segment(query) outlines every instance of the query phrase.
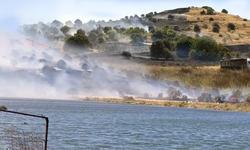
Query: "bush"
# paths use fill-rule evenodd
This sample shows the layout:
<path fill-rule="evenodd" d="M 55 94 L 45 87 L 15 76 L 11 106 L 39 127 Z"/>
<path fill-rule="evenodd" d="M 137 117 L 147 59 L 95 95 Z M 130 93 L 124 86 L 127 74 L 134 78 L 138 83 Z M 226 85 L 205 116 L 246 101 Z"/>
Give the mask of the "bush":
<path fill-rule="evenodd" d="M 213 27 L 218 27 L 216 28 L 220 29 L 220 27 L 218 23 L 216 22 L 214 22 L 213 25 Z"/>
<path fill-rule="evenodd" d="M 228 23 L 228 27 L 227 25 L 228 29 L 233 30 L 235 30 L 235 25 L 232 23 Z"/>
<path fill-rule="evenodd" d="M 123 51 L 122 53 L 122 57 L 123 56 L 127 58 L 130 58 L 132 56 L 130 52 L 126 51 Z"/>
<path fill-rule="evenodd" d="M 92 47 L 92 45 L 89 41 L 88 37 L 84 35 L 79 34 L 75 34 L 75 35 L 70 37 L 66 39 L 63 49 L 65 50 L 72 49 L 80 49 L 85 48 Z"/>
<path fill-rule="evenodd" d="M 201 29 L 200 29 L 199 25 L 196 24 L 194 27 L 194 32 L 200 32 Z"/>
<path fill-rule="evenodd" d="M 200 12 L 201 15 L 205 15 L 206 13 L 204 10 Z"/>
<path fill-rule="evenodd" d="M 223 37 L 223 35 L 221 34 L 219 34 L 219 37 Z"/>
<path fill-rule="evenodd" d="M 244 101 L 245 103 L 249 103 L 250 105 L 250 96 L 248 96 Z"/>
<path fill-rule="evenodd" d="M 189 54 L 192 59 L 203 60 L 220 60 L 223 56 L 225 53 L 229 51 L 230 50 L 221 44 L 217 44 L 213 39 L 203 37 L 201 38 L 196 38 L 193 43 L 191 47 L 191 50 Z"/>
<path fill-rule="evenodd" d="M 210 16 L 209 21 L 213 21 L 215 20 L 211 17 Z"/>
<path fill-rule="evenodd" d="M 154 17 L 152 20 L 153 23 L 156 23 L 157 21 L 156 17 L 155 19 Z"/>
<path fill-rule="evenodd" d="M 206 9 L 210 9 L 209 8 L 213 10 L 213 11 L 215 10 L 211 7 L 207 6 L 203 6 L 202 8 Z"/>
<path fill-rule="evenodd" d="M 202 28 L 207 29 L 208 29 L 208 28 L 207 24 L 203 24 Z"/>
<path fill-rule="evenodd" d="M 143 45 L 144 39 L 143 35 L 140 33 L 133 33 L 131 36 L 132 42 L 133 44 L 138 45 Z"/>
<path fill-rule="evenodd" d="M 169 16 L 168 14 L 168 19 L 174 19 L 174 17 L 171 13 Z"/>
<path fill-rule="evenodd" d="M 216 26 L 213 26 L 213 27 L 212 31 L 218 33 L 219 33 L 220 29 Z"/>
<path fill-rule="evenodd" d="M 99 43 L 104 43 L 104 41 L 105 41 L 103 37 L 101 37 L 98 39 Z"/>
<path fill-rule="evenodd" d="M 165 45 L 164 45 L 162 40 L 158 40 L 154 42 L 153 42 L 150 48 L 150 50 L 151 58 L 156 59 L 163 58 L 165 59 L 172 58 L 172 55 L 169 49 L 165 48 Z"/>
<path fill-rule="evenodd" d="M 98 35 L 94 32 L 90 32 L 88 38 L 89 36 L 89 40 L 92 41 L 96 41 L 98 37 Z"/>
<path fill-rule="evenodd" d="M 220 12 L 228 14 L 228 11 L 226 9 L 222 9 L 222 11 Z"/>
<path fill-rule="evenodd" d="M 109 40 L 114 41 L 118 41 L 118 33 L 114 30 L 109 30 L 107 34 L 108 34 Z"/>
<path fill-rule="evenodd" d="M 247 19 L 243 19 L 243 21 L 249 21 Z"/>
<path fill-rule="evenodd" d="M 0 110 L 7 110 L 7 107 L 5 106 L 0 106 Z"/>
<path fill-rule="evenodd" d="M 190 37 L 191 36 L 187 36 L 182 38 L 177 42 L 176 48 L 176 52 L 178 56 L 184 58 L 184 57 L 188 57 L 188 55 L 190 51 L 190 49 L 194 41 L 194 38 Z"/>
<path fill-rule="evenodd" d="M 208 8 L 207 11 L 207 15 L 213 15 L 214 14 L 214 10 L 212 8 Z"/>

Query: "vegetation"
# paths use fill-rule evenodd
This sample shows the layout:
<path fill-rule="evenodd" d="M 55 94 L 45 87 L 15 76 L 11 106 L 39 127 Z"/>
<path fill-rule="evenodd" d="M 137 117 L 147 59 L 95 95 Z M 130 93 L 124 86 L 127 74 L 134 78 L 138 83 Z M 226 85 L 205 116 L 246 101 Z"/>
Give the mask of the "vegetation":
<path fill-rule="evenodd" d="M 88 37 L 86 36 L 84 31 L 80 29 L 81 30 L 78 30 L 76 34 L 74 36 L 70 36 L 70 37 L 66 39 L 65 43 L 63 48 L 65 49 L 63 50 L 67 50 L 71 49 L 76 50 L 80 50 L 86 48 L 92 47 L 92 45 L 89 41 Z"/>
<path fill-rule="evenodd" d="M 60 31 L 64 33 L 62 34 L 67 34 L 67 32 L 71 29 L 67 26 L 64 26 L 60 28 Z"/>
<path fill-rule="evenodd" d="M 189 54 L 191 58 L 199 60 L 220 60 L 223 56 L 225 53 L 229 51 L 230 50 L 221 44 L 217 44 L 213 39 L 207 38 L 201 37 L 203 38 L 196 38 L 196 39 L 192 45 L 191 50 Z"/>
<path fill-rule="evenodd" d="M 126 51 L 123 51 L 122 53 L 122 57 L 123 56 L 127 58 L 130 58 L 132 56 L 130 52 Z"/>
<path fill-rule="evenodd" d="M 5 106 L 0 106 L 0 110 L 7 110 L 7 107 Z"/>
<path fill-rule="evenodd" d="M 222 9 L 221 13 L 222 12 L 223 13 L 228 14 L 228 11 L 226 9 Z"/>
<path fill-rule="evenodd" d="M 210 21 L 214 21 L 214 18 L 210 17 L 209 20 Z"/>
<path fill-rule="evenodd" d="M 194 32 L 200 32 L 201 29 L 200 29 L 199 25 L 196 24 L 194 27 Z"/>
<path fill-rule="evenodd" d="M 82 99 L 85 101 L 106 102 L 115 103 L 122 103 L 140 105 L 154 105 L 158 106 L 175 107 L 191 108 L 198 109 L 220 110 L 227 111 L 233 111 L 246 112 L 250 112 L 250 104 L 246 103 L 239 103 L 235 104 L 223 103 L 219 104 L 213 103 L 209 103 L 199 102 L 189 103 L 185 101 L 178 101 L 160 100 L 148 100 L 140 99 L 128 98 L 105 98 L 87 97 Z"/>
<path fill-rule="evenodd" d="M 191 67 L 193 66 L 187 67 L 176 67 L 170 66 L 166 67 L 156 66 L 147 66 L 146 68 L 149 72 L 151 78 L 156 80 L 163 81 L 178 81 L 184 84 L 185 85 L 194 86 L 198 85 L 202 87 L 226 88 L 245 88 L 250 87 L 250 71 L 248 70 L 235 70 L 221 69 L 218 67 Z"/>
<path fill-rule="evenodd" d="M 178 56 L 184 58 L 184 57 L 188 57 L 189 55 L 190 49 L 194 41 L 194 38 L 193 38 L 189 36 L 186 36 L 182 38 L 177 42 L 176 48 L 176 52 Z"/>
<path fill-rule="evenodd" d="M 235 30 L 235 25 L 232 23 L 228 23 L 227 27 L 229 28 L 227 29 L 234 30 Z"/>
<path fill-rule="evenodd" d="M 158 40 L 154 42 L 153 42 L 150 48 L 150 52 L 152 60 L 153 59 L 167 59 L 172 58 L 172 55 L 169 49 L 165 47 L 165 46 L 162 40 Z"/>
<path fill-rule="evenodd" d="M 208 8 L 207 11 L 207 15 L 213 15 L 214 14 L 214 10 L 212 8 Z"/>

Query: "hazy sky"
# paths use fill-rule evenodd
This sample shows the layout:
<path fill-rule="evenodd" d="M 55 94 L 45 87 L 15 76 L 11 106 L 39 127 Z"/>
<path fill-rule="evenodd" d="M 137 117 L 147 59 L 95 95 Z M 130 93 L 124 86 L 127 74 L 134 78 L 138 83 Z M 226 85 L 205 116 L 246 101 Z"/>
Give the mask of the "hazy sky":
<path fill-rule="evenodd" d="M 89 19 L 94 19 L 95 21 L 102 20 L 107 20 L 112 19 L 114 20 L 122 18 L 127 15 L 128 16 L 136 14 L 141 15 L 150 12 L 160 12 L 165 10 L 183 7 L 194 6 L 196 7 L 209 6 L 213 7 L 216 11 L 220 11 L 224 8 L 228 10 L 230 14 L 238 15 L 244 18 L 250 19 L 250 1 L 246 0 L 211 0 L 207 1 L 203 0 L 42 0 L 38 1 L 34 0 L 0 0 L 0 28 L 12 28 L 18 24 L 27 24 L 36 23 L 40 21 L 47 23 L 47 22 L 51 22 L 56 19 L 62 22 L 69 20 L 74 21 L 75 19 L 79 19 L 86 23 Z"/>

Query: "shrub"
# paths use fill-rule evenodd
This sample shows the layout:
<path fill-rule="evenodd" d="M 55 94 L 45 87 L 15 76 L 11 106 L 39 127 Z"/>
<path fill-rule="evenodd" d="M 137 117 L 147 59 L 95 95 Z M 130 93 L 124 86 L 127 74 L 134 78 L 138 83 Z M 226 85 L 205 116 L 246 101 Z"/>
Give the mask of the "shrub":
<path fill-rule="evenodd" d="M 207 6 L 203 6 L 202 8 L 206 9 L 210 9 L 209 8 L 213 10 L 213 11 L 215 10 L 211 7 Z"/>
<path fill-rule="evenodd" d="M 218 33 L 219 33 L 219 28 L 217 26 L 213 26 L 213 27 L 212 31 Z"/>
<path fill-rule="evenodd" d="M 212 8 L 208 8 L 207 11 L 207 15 L 213 15 L 214 14 L 214 10 Z"/>
<path fill-rule="evenodd" d="M 250 96 L 248 96 L 244 101 L 245 103 L 249 103 L 250 105 Z"/>
<path fill-rule="evenodd" d="M 219 37 L 223 37 L 222 34 L 219 34 Z"/>
<path fill-rule="evenodd" d="M 174 17 L 171 13 L 169 16 L 168 14 L 168 19 L 174 19 Z"/>
<path fill-rule="evenodd" d="M 176 52 L 178 56 L 183 58 L 184 57 L 188 57 L 189 51 L 190 53 L 190 48 L 191 48 L 193 41 L 194 43 L 194 38 L 193 38 L 189 36 L 186 36 L 182 38 L 177 42 L 176 48 Z"/>
<path fill-rule="evenodd" d="M 220 30 L 220 27 L 218 23 L 216 21 L 215 23 L 214 21 L 213 26 L 219 28 Z"/>
<path fill-rule="evenodd" d="M 204 10 L 200 12 L 201 15 L 205 15 L 206 13 Z"/>
<path fill-rule="evenodd" d="M 172 58 L 172 55 L 169 49 L 167 48 L 165 48 L 165 46 L 162 40 L 158 40 L 154 42 L 153 42 L 150 48 L 151 59 L 152 58 L 156 59 L 163 58 L 165 59 Z"/>
<path fill-rule="evenodd" d="M 233 30 L 235 30 L 235 25 L 232 23 L 228 23 L 228 27 L 227 25 L 228 29 Z"/>
<path fill-rule="evenodd" d="M 226 9 L 222 9 L 221 13 L 222 12 L 223 13 L 228 14 L 228 11 Z"/>
<path fill-rule="evenodd" d="M 194 32 L 200 32 L 201 29 L 200 29 L 199 25 L 196 24 L 194 27 Z"/>
<path fill-rule="evenodd" d="M 144 39 L 143 35 L 140 33 L 135 33 L 131 34 L 132 43 L 136 45 L 143 45 Z"/>
<path fill-rule="evenodd" d="M 88 37 L 84 35 L 79 34 L 75 34 L 75 35 L 70 37 L 66 39 L 63 49 L 65 50 L 72 49 L 80 49 L 85 48 L 92 47 L 92 45 L 89 41 Z"/>
<path fill-rule="evenodd" d="M 222 58 L 224 54 L 225 53 L 229 51 L 230 50 L 221 44 L 217 44 L 214 40 L 210 38 L 203 37 L 201 38 L 196 38 L 193 43 L 191 47 L 191 50 L 189 54 L 191 58 L 201 60 L 218 60 Z"/>
<path fill-rule="evenodd" d="M 200 19 L 198 16 L 197 18 L 198 22 Z"/>
<path fill-rule="evenodd" d="M 127 58 L 130 58 L 132 56 L 130 52 L 126 51 L 123 51 L 122 53 L 122 57 L 123 56 Z"/>
<path fill-rule="evenodd" d="M 199 101 L 200 102 L 213 102 L 212 99 L 211 94 L 207 93 L 202 93 L 202 95 L 197 98 Z"/>
<path fill-rule="evenodd" d="M 0 110 L 7 110 L 7 107 L 5 106 L 0 106 Z"/>
<path fill-rule="evenodd" d="M 213 21 L 215 20 L 211 17 L 210 16 L 209 21 Z"/>
<path fill-rule="evenodd" d="M 207 29 L 208 28 L 207 24 L 203 24 L 202 28 Z"/>
<path fill-rule="evenodd" d="M 157 21 L 156 17 L 155 19 L 154 17 L 152 20 L 153 23 L 156 23 Z"/>
<path fill-rule="evenodd" d="M 101 37 L 98 39 L 99 43 L 104 43 L 104 41 L 105 41 L 103 37 Z"/>
<path fill-rule="evenodd" d="M 247 19 L 243 19 L 243 21 L 249 21 Z"/>
<path fill-rule="evenodd" d="M 89 40 L 92 41 L 96 41 L 98 37 L 98 35 L 94 32 L 90 32 L 88 38 L 89 36 Z"/>

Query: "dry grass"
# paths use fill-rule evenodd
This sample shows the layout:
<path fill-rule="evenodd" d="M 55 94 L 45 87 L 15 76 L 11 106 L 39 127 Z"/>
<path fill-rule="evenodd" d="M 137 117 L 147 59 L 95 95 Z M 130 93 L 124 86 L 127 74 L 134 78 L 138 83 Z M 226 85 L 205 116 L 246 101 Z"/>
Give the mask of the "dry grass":
<path fill-rule="evenodd" d="M 218 67 L 170 67 L 152 66 L 148 66 L 147 69 L 149 70 L 150 74 L 151 77 L 156 80 L 171 81 L 179 81 L 187 85 L 197 85 L 206 87 L 225 88 L 243 88 L 250 87 L 250 71 L 248 70 L 237 70 L 221 69 Z"/>
<path fill-rule="evenodd" d="M 87 97 L 82 99 L 85 101 L 101 102 L 120 103 L 130 104 L 149 105 L 163 106 L 172 107 L 179 107 L 186 108 L 203 109 L 216 110 L 231 111 L 235 111 L 246 112 L 250 112 L 250 104 L 246 103 L 229 104 L 227 103 L 220 104 L 212 103 L 201 103 L 203 102 L 190 103 L 183 101 L 172 101 L 154 100 L 146 100 L 140 99 L 128 100 L 120 98 L 98 98 L 94 97 L 90 98 L 91 97 Z"/>
<path fill-rule="evenodd" d="M 208 28 L 208 29 L 201 28 L 201 34 L 203 34 L 211 36 L 218 42 L 224 44 L 230 44 L 228 45 L 235 44 L 250 44 L 250 34 L 246 32 L 249 31 L 250 27 L 250 21 L 243 21 L 243 18 L 239 17 L 240 16 L 233 15 L 217 12 L 215 12 L 215 15 L 202 15 L 199 13 L 203 10 L 207 11 L 206 10 L 202 8 L 194 8 L 184 15 L 188 15 L 187 20 L 192 21 L 198 21 L 197 19 L 199 16 L 200 20 L 197 24 L 201 27 L 205 24 L 207 24 Z M 220 33 L 215 33 L 213 32 L 212 31 L 213 24 L 214 22 L 218 22 L 220 26 Z M 237 30 L 229 32 L 227 28 L 227 23 L 234 23 Z M 190 29 L 194 29 L 193 28 L 196 23 L 194 23 L 190 25 Z M 214 18 L 214 21 L 209 21 L 210 17 Z M 224 37 L 223 38 L 219 37 L 219 34 L 220 34 Z M 195 34 L 192 32 L 188 33 L 191 34 Z"/>

